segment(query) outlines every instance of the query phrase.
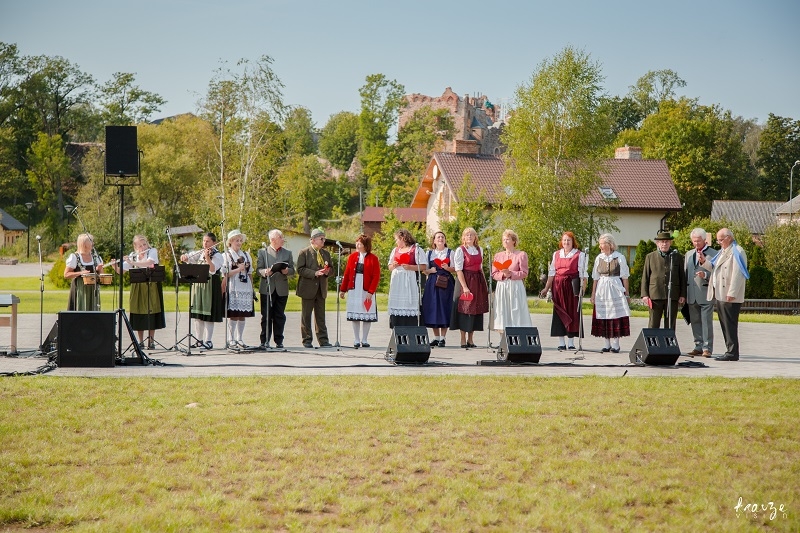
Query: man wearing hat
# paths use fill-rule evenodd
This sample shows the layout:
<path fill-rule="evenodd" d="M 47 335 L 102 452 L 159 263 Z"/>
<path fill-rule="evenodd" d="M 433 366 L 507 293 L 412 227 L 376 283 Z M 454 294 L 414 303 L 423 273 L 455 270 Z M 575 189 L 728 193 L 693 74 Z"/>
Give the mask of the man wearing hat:
<path fill-rule="evenodd" d="M 676 250 L 671 248 L 672 242 L 672 237 L 670 232 L 662 230 L 657 233 L 655 240 L 658 249 L 646 256 L 644 266 L 641 285 L 641 294 L 644 302 L 649 308 L 649 328 L 660 328 L 662 315 L 665 319 L 665 328 L 674 330 L 678 311 L 685 301 L 687 287 L 683 256 Z M 667 318 L 668 298 L 671 299 L 669 313 Z"/>
<path fill-rule="evenodd" d="M 299 276 L 296 293 L 301 299 L 301 331 L 303 346 L 307 348 L 312 348 L 311 315 L 313 310 L 314 315 L 316 336 L 320 347 L 330 347 L 325 319 L 325 299 L 327 295 L 328 276 L 331 270 L 331 257 L 328 251 L 324 249 L 325 233 L 321 228 L 316 228 L 311 231 L 310 241 L 311 245 L 299 252 L 297 263 L 297 272 Z"/>

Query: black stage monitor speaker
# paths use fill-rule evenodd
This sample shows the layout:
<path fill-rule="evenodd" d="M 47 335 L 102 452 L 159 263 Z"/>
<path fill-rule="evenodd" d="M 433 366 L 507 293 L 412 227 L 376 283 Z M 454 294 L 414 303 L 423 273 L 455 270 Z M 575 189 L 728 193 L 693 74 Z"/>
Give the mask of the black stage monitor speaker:
<path fill-rule="evenodd" d="M 427 364 L 431 351 L 426 327 L 414 326 L 409 327 L 403 326 L 398 326 L 393 329 L 392 334 L 387 351 L 387 359 L 391 360 L 396 364 Z"/>
<path fill-rule="evenodd" d="M 115 367 L 115 334 L 116 312 L 80 311 L 59 312 L 58 319 L 58 353 L 57 364 L 61 367 Z"/>
<path fill-rule="evenodd" d="M 125 176 L 139 176 L 139 164 L 137 140 L 137 130 L 136 126 L 106 126 L 106 137 L 105 170 L 106 175 Z"/>
<path fill-rule="evenodd" d="M 538 363 L 542 353 L 538 328 L 534 327 L 507 327 L 504 331 L 498 352 L 498 359 L 506 360 L 511 363 Z"/>
<path fill-rule="evenodd" d="M 641 364 L 663 366 L 671 366 L 675 365 L 681 353 L 675 333 L 673 329 L 644 328 L 637 339 L 629 353 L 629 358 L 632 363 Z"/>

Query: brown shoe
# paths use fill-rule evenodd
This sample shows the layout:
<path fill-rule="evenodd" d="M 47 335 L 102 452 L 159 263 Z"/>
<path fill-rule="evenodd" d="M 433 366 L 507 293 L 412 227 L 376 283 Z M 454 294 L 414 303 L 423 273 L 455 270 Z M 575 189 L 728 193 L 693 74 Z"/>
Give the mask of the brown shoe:
<path fill-rule="evenodd" d="M 703 351 L 699 349 L 696 348 L 686 354 L 690 356 L 695 356 L 702 355 L 703 353 Z"/>
<path fill-rule="evenodd" d="M 702 355 L 703 357 L 710 358 L 712 357 L 712 355 L 711 351 L 707 350 L 703 350 Z"/>

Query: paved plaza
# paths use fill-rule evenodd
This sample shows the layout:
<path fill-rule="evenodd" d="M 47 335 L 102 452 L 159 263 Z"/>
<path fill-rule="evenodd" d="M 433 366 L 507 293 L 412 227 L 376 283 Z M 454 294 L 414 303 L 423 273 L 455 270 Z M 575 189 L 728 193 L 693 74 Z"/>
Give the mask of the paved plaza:
<path fill-rule="evenodd" d="M 191 357 L 173 347 L 189 333 L 188 313 L 166 312 L 167 328 L 156 331 L 156 340 L 164 349 L 146 350 L 148 358 L 161 364 L 128 364 L 105 368 L 68 367 L 48 369 L 46 376 L 184 377 L 270 375 L 438 375 L 605 376 L 651 377 L 660 376 L 683 377 L 777 377 L 800 378 L 800 325 L 740 323 L 741 359 L 736 362 L 723 362 L 701 357 L 680 356 L 677 367 L 635 366 L 630 363 L 628 353 L 640 332 L 648 324 L 645 318 L 631 317 L 631 337 L 622 338 L 620 354 L 600 353 L 604 341 L 587 335 L 582 344 L 583 352 L 558 352 L 557 339 L 549 337 L 551 316 L 547 314 L 531 314 L 533 325 L 539 329 L 543 349 L 539 365 L 494 366 L 478 365 L 478 361 L 497 360 L 496 350 L 488 347 L 499 345 L 499 332 L 476 332 L 474 339 L 479 348 L 461 349 L 459 332 L 447 332 L 447 348 L 432 348 L 428 364 L 419 366 L 393 365 L 384 359 L 392 335 L 385 312 L 379 314 L 379 321 L 372 325 L 369 337 L 371 347 L 354 349 L 351 325 L 345 319 L 342 305 L 340 322 L 339 347 L 306 349 L 301 346 L 300 313 L 287 313 L 285 350 L 234 352 L 225 351 L 225 324 L 217 324 L 213 338 L 214 350 L 199 352 L 193 348 Z M 18 355 L 9 356 L 10 328 L 0 328 L 0 374 L 33 373 L 48 363 L 48 357 L 36 354 L 42 337 L 46 338 L 57 319 L 57 314 L 20 314 L 18 328 Z M 38 264 L 1 266 L 1 276 L 38 276 Z M 245 344 L 259 345 L 260 317 L 247 319 L 244 335 Z M 693 348 L 691 328 L 679 319 L 677 331 L 678 342 L 683 354 Z M 337 342 L 337 313 L 329 311 L 326 316 L 331 344 Z M 719 323 L 715 322 L 715 356 L 724 353 L 724 342 Z M 584 326 L 588 333 L 591 326 L 591 315 L 585 310 Z M 703 363 L 706 367 L 690 367 L 679 365 L 685 362 Z M 123 351 L 131 345 L 124 331 Z"/>

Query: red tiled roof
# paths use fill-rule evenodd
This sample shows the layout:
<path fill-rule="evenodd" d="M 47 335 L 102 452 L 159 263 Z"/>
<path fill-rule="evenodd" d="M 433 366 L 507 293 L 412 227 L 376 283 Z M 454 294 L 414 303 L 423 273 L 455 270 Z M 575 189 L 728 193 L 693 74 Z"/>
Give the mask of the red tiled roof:
<path fill-rule="evenodd" d="M 496 202 L 500 183 L 502 176 L 505 171 L 505 164 L 501 158 L 491 155 L 482 155 L 462 154 L 446 152 L 435 152 L 433 156 L 437 163 L 442 174 L 449 182 L 456 199 L 460 201 L 459 195 L 467 173 L 470 177 L 470 190 L 476 195 L 483 193 L 484 199 L 491 204 Z"/>
<path fill-rule="evenodd" d="M 404 222 L 411 222 L 424 223 L 427 219 L 427 212 L 425 208 L 395 208 L 373 207 L 366 207 L 362 214 L 362 222 L 385 222 L 385 216 L 387 212 L 392 211 L 399 221 Z"/>
<path fill-rule="evenodd" d="M 662 210 L 678 211 L 683 209 L 665 160 L 610 159 L 605 162 L 608 166 L 608 174 L 604 176 L 603 182 L 604 186 L 612 188 L 618 199 L 617 208 L 631 210 Z M 604 201 L 600 191 L 596 190 L 591 192 L 583 201 L 583 205 L 601 205 Z"/>

